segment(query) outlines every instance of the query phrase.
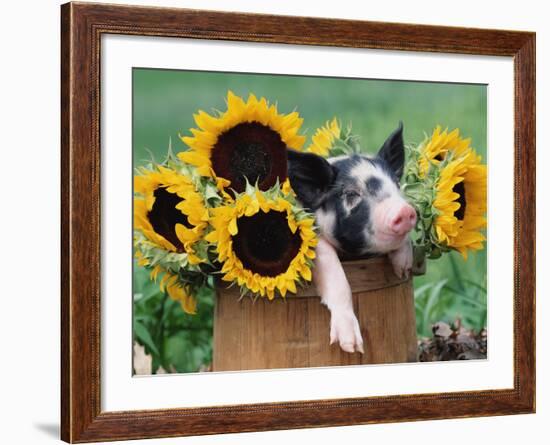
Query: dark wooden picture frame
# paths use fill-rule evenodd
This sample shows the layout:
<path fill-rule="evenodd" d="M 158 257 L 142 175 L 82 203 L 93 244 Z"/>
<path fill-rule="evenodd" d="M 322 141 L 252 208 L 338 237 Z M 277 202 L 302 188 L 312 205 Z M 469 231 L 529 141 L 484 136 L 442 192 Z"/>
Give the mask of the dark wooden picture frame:
<path fill-rule="evenodd" d="M 94 4 L 68 3 L 61 7 L 61 99 L 62 197 L 61 286 L 61 438 L 69 442 L 83 442 L 329 426 L 528 413 L 535 412 L 535 33 L 524 32 L 442 27 L 326 19 Z M 503 56 L 513 57 L 515 78 L 514 265 L 514 383 L 513 389 L 288 402 L 122 412 L 102 412 L 100 400 L 100 198 L 100 76 L 101 36 L 105 34 L 116 34 L 310 45 Z"/>

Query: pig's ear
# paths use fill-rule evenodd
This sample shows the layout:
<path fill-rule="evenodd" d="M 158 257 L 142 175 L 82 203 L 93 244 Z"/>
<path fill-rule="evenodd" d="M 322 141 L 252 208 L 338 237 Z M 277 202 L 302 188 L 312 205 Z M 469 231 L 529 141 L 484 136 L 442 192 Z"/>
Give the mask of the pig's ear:
<path fill-rule="evenodd" d="M 321 205 L 328 190 L 334 180 L 335 174 L 333 167 L 323 157 L 310 153 L 303 153 L 288 149 L 288 157 L 289 177 L 291 185 L 301 203 L 308 209 L 315 210 Z"/>
<path fill-rule="evenodd" d="M 400 121 L 397 129 L 393 131 L 384 143 L 377 155 L 380 158 L 384 160 L 395 174 L 398 180 L 400 180 L 403 173 L 405 157 L 403 138 L 403 123 Z"/>

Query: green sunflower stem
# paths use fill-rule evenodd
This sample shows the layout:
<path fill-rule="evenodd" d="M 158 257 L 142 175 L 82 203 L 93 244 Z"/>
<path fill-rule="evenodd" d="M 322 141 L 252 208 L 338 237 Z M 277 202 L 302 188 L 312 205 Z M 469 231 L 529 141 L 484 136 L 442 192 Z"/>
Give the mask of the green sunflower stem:
<path fill-rule="evenodd" d="M 424 246 L 413 246 L 413 266 L 412 268 L 413 274 L 418 276 L 426 274 L 426 254 Z"/>

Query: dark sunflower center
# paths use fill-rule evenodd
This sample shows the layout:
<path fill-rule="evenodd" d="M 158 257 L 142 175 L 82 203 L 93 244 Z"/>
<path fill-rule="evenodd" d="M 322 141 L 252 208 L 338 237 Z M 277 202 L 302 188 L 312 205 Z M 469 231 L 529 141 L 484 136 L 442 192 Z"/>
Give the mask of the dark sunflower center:
<path fill-rule="evenodd" d="M 281 183 L 287 176 L 286 144 L 282 141 L 279 133 L 264 125 L 257 122 L 240 123 L 220 135 L 212 151 L 212 166 L 217 176 L 225 178 L 231 181 L 231 187 L 238 192 L 244 191 L 247 179 L 250 184 L 258 183 L 260 190 L 266 190 L 275 184 L 278 177 Z"/>
<path fill-rule="evenodd" d="M 237 256 L 242 262 L 245 268 L 264 276 L 275 276 L 286 271 L 299 250 L 301 241 L 298 231 L 293 234 L 288 226 L 286 213 L 272 211 L 268 213 L 260 212 L 250 217 L 242 217 L 237 221 L 238 233 L 233 239 L 233 247 Z"/>
<path fill-rule="evenodd" d="M 262 183 L 271 170 L 271 162 L 270 155 L 261 144 L 253 142 L 250 143 L 244 142 L 235 147 L 231 157 L 231 167 L 234 175 L 241 174 L 243 178 L 246 178 L 253 184 L 257 182 Z"/>
<path fill-rule="evenodd" d="M 455 193 L 459 194 L 457 201 L 460 205 L 459 209 L 454 212 L 454 216 L 461 221 L 464 219 L 466 208 L 466 201 L 464 181 L 461 181 L 454 186 L 452 190 Z"/>
<path fill-rule="evenodd" d="M 188 222 L 187 217 L 175 207 L 183 200 L 175 194 L 169 192 L 164 188 L 159 188 L 154 191 L 155 201 L 151 210 L 148 214 L 148 218 L 155 232 L 162 236 L 176 247 L 180 251 L 184 249 L 176 234 L 175 229 L 175 225 L 180 223 L 189 228 L 193 226 Z"/>

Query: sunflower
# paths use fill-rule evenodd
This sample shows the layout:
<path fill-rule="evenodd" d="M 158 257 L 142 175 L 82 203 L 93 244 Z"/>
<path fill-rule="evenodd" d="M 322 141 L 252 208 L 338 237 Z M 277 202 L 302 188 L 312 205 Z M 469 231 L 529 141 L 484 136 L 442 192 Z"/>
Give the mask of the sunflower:
<path fill-rule="evenodd" d="M 324 126 L 318 128 L 312 138 L 312 143 L 304 150 L 324 157 L 329 155 L 335 141 L 340 137 L 341 129 L 339 124 L 336 118 L 333 118 L 331 122 L 327 121 Z"/>
<path fill-rule="evenodd" d="M 235 201 L 212 210 L 211 221 L 213 230 L 205 239 L 215 245 L 224 281 L 233 282 L 255 294 L 266 296 L 270 299 L 274 298 L 276 289 L 283 298 L 288 291 L 296 293 L 296 282 L 302 279 L 310 282 L 312 261 L 315 256 L 314 248 L 317 242 L 317 237 L 313 228 L 314 220 L 312 216 L 296 206 L 292 195 L 287 195 L 276 187 L 265 193 L 248 186 L 247 192 L 236 196 Z"/>
<path fill-rule="evenodd" d="M 177 274 L 163 268 L 159 264 L 152 269 L 150 275 L 151 279 L 156 282 L 160 274 L 162 277 L 159 283 L 160 292 L 166 292 L 171 299 L 179 302 L 184 312 L 191 314 L 196 314 L 197 301 L 190 291 L 181 283 Z"/>
<path fill-rule="evenodd" d="M 458 129 L 449 132 L 438 126 L 433 132 L 431 137 L 426 139 L 419 145 L 407 145 L 407 161 L 402 189 L 409 202 L 414 205 L 419 216 L 415 230 L 412 237 L 416 258 L 439 258 L 442 253 L 453 249 L 459 251 L 466 260 L 468 250 L 482 250 L 485 237 L 482 230 L 486 227 L 487 193 L 487 166 L 481 164 L 481 158 L 470 145 L 471 139 L 461 137 Z"/>
<path fill-rule="evenodd" d="M 449 133 L 447 129 L 442 131 L 441 126 L 437 126 L 433 132 L 431 137 L 425 140 L 421 145 L 421 155 L 419 161 L 419 169 L 422 176 L 426 174 L 429 168 L 430 164 L 438 164 L 445 159 L 447 153 L 451 152 L 456 157 L 464 156 L 472 150 L 470 146 L 471 142 L 470 138 L 465 139 L 460 136 L 459 128 L 455 129 Z"/>
<path fill-rule="evenodd" d="M 137 195 L 134 199 L 134 229 L 142 233 L 151 246 L 170 252 L 187 253 L 187 260 L 192 264 L 196 264 L 202 261 L 196 255 L 193 247 L 194 243 L 200 240 L 208 223 L 208 212 L 204 204 L 204 199 L 196 190 L 191 178 L 174 170 L 159 165 L 152 170 L 142 168 L 139 175 L 134 177 L 134 190 Z M 142 263 L 146 260 L 140 257 Z"/>
<path fill-rule="evenodd" d="M 433 225 L 438 242 L 448 247 L 458 250 L 466 260 L 468 249 L 477 250 L 482 249 L 485 238 L 481 231 L 486 225 L 486 209 L 487 173 L 486 166 L 480 164 L 481 158 L 471 149 L 463 156 L 457 158 L 453 155 L 441 169 L 435 192 L 435 197 L 433 205 L 437 212 Z"/>
<path fill-rule="evenodd" d="M 198 167 L 198 171 L 201 175 L 214 178 L 218 186 L 222 190 L 230 185 L 237 193 L 244 192 L 247 181 L 253 184 L 257 183 L 260 190 L 266 190 L 273 186 L 277 181 L 282 182 L 287 176 L 287 162 L 286 151 L 287 147 L 299 150 L 304 145 L 305 137 L 298 134 L 303 120 L 296 111 L 285 115 L 278 112 L 276 105 L 269 104 L 265 98 L 257 99 L 252 93 L 246 102 L 228 90 L 227 99 L 227 111 L 211 115 L 201 110 L 193 117 L 198 128 L 191 129 L 192 136 L 179 136 L 191 149 L 178 154 L 179 159 Z"/>

